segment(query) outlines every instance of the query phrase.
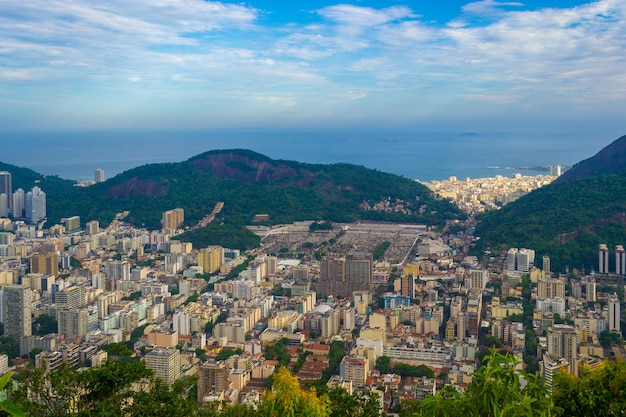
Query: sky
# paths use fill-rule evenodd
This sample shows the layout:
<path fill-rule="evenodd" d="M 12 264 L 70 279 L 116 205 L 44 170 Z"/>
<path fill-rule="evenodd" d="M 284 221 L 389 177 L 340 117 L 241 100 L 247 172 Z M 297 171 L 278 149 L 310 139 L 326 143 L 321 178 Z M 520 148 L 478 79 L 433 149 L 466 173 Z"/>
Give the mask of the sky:
<path fill-rule="evenodd" d="M 449 0 L 381 1 L 277 1 L 219 2 L 199 0 L 39 0 L 17 1 L 0 1 L 0 129 L 130 128 L 335 127 L 395 127 L 441 129 L 457 126 L 464 131 L 487 129 L 524 129 L 601 132 L 615 138 L 625 133 L 626 92 L 626 0 L 466 1 Z"/>

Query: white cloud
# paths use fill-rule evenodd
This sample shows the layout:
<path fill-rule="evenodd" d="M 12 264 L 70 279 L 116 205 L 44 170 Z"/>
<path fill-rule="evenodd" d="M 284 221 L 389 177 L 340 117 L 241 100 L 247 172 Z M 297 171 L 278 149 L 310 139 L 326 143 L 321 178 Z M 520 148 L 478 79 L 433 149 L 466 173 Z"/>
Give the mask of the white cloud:
<path fill-rule="evenodd" d="M 379 8 L 342 4 L 301 12 L 307 16 L 306 22 L 272 23 L 272 13 L 239 4 L 192 0 L 110 0 L 104 4 L 82 0 L 32 0 L 21 2 L 0 2 L 0 76 L 5 91 L 16 92 L 27 84 L 36 101 L 46 102 L 36 87 L 45 86 L 41 91 L 60 91 L 65 95 L 103 91 L 111 95 L 128 93 L 148 107 L 159 100 L 192 101 L 200 109 L 206 103 L 228 101 L 235 112 L 268 102 L 271 108 L 305 111 L 312 103 L 329 114 L 358 100 L 363 108 L 384 96 L 390 103 L 410 108 L 414 103 L 424 106 L 435 100 L 444 108 L 445 104 L 459 99 L 468 103 L 495 103 L 503 105 L 568 102 L 597 103 L 626 101 L 626 20 L 625 0 L 601 0 L 570 8 L 541 8 L 529 10 L 520 3 L 488 0 L 466 3 L 457 19 L 438 25 L 405 6 Z"/>
<path fill-rule="evenodd" d="M 494 0 L 480 0 L 482 1 L 472 2 L 467 4 L 462 7 L 462 10 L 467 13 L 480 14 L 478 15 L 492 14 L 500 11 L 499 8 L 511 7 L 515 7 L 519 8 L 524 6 L 524 4 L 520 2 L 505 2 Z"/>

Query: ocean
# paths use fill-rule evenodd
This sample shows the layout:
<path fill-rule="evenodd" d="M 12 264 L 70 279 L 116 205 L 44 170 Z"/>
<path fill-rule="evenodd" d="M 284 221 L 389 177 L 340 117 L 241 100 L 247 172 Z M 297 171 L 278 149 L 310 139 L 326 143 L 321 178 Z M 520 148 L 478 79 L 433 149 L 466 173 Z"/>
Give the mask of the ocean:
<path fill-rule="evenodd" d="M 517 172 L 527 175 L 537 175 L 546 173 L 519 168 L 552 165 L 571 165 L 596 153 L 611 142 L 601 143 L 582 134 L 548 133 L 533 134 L 523 133 L 491 133 L 435 132 L 400 130 L 312 129 L 218 129 L 195 130 L 108 130 L 0 131 L 0 161 L 32 169 L 40 173 L 75 180 L 93 180 L 95 169 L 104 169 L 106 178 L 110 178 L 128 169 L 149 163 L 179 162 L 208 150 L 241 148 L 253 150 L 271 158 L 325 164 L 342 162 L 356 164 L 422 181 L 441 180 L 451 176 L 476 178 L 491 177 L 498 175 L 510 176 Z"/>

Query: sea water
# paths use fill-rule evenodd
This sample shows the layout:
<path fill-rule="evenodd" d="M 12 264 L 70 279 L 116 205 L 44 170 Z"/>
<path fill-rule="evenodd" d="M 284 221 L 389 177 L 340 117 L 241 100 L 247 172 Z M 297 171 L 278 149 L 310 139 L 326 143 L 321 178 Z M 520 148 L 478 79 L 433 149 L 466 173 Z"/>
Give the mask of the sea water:
<path fill-rule="evenodd" d="M 591 140 L 583 134 L 576 136 L 562 133 L 458 132 L 434 132 L 393 129 L 224 129 L 188 130 L 138 130 L 103 129 L 99 130 L 60 130 L 0 131 L 0 161 L 32 169 L 40 173 L 75 180 L 93 180 L 95 169 L 104 169 L 106 179 L 137 166 L 151 163 L 180 162 L 198 154 L 211 150 L 240 148 L 253 150 L 272 158 L 320 164 L 349 163 L 424 181 L 445 179 L 451 176 L 476 178 L 512 175 L 517 172 L 527 175 L 538 175 L 546 172 L 521 168 L 554 165 L 571 165 L 594 154 L 612 141 Z"/>

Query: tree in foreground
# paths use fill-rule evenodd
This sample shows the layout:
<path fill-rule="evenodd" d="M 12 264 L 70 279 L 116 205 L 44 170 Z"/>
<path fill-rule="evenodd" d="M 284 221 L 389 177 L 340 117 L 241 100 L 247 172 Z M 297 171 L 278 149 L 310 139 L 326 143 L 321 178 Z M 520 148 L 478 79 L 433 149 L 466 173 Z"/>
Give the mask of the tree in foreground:
<path fill-rule="evenodd" d="M 486 364 L 474 373 L 472 384 L 461 394 L 450 388 L 443 389 L 434 396 L 425 398 L 421 403 L 421 410 L 413 416 L 451 417 L 453 416 L 510 417 L 553 416 L 558 411 L 553 402 L 547 387 L 536 374 L 528 374 L 517 369 L 519 362 L 509 354 L 501 354 L 494 350 L 485 358 Z M 522 378 L 526 380 L 526 384 L 522 389 Z"/>
<path fill-rule="evenodd" d="M 576 377 L 565 373 L 556 374 L 553 395 L 555 404 L 563 410 L 562 416 L 574 415 L 579 416 L 626 416 L 626 362 L 622 361 L 613 362 L 605 361 L 600 367 L 592 369 L 584 366 L 579 369 L 580 376 Z"/>
<path fill-rule="evenodd" d="M 270 417 L 325 417 L 330 416 L 330 401 L 327 395 L 318 396 L 314 387 L 307 390 L 302 389 L 297 379 L 286 367 L 281 367 L 274 373 L 273 384 L 271 390 L 266 390 L 263 401 L 259 407 L 259 415 Z"/>

